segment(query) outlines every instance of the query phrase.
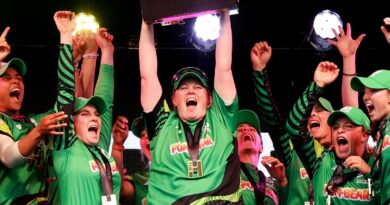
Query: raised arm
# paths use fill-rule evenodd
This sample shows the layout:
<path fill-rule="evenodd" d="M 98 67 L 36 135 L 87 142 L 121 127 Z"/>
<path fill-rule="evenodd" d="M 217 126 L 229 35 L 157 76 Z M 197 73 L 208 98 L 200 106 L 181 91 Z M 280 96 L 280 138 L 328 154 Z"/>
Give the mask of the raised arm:
<path fill-rule="evenodd" d="M 272 55 L 272 49 L 267 42 L 257 42 L 251 50 L 251 59 L 252 65 L 254 72 L 253 71 L 256 98 L 261 119 L 265 126 L 265 130 L 269 132 L 274 146 L 279 156 L 284 163 L 288 166 L 290 162 L 291 158 L 291 150 L 289 142 L 289 137 L 286 130 L 281 116 L 272 95 L 270 83 L 265 68 Z"/>
<path fill-rule="evenodd" d="M 228 10 L 223 10 L 221 17 L 221 32 L 220 36 L 217 41 L 215 54 L 216 61 L 214 83 L 214 88 L 219 95 L 224 101 L 226 105 L 230 105 L 233 101 L 236 96 L 236 89 L 231 68 L 232 58 L 232 34 L 230 22 L 230 18 Z"/>
<path fill-rule="evenodd" d="M 385 37 L 388 43 L 390 44 L 390 30 L 389 32 L 385 26 L 381 26 L 381 30 Z M 384 21 L 383 19 L 385 25 L 388 26 L 390 26 L 390 17 L 386 17 L 385 19 L 384 17 Z"/>
<path fill-rule="evenodd" d="M 141 89 L 141 104 L 145 113 L 151 112 L 154 108 L 162 95 L 162 87 L 158 78 L 157 69 L 157 57 L 155 45 L 154 40 L 154 32 L 153 25 L 149 25 L 144 21 L 142 21 L 139 46 L 139 59 L 140 67 Z"/>
<path fill-rule="evenodd" d="M 109 33 L 106 28 L 99 28 L 96 35 L 96 40 L 102 52 L 99 74 L 96 84 L 94 95 L 102 97 L 105 101 L 108 107 L 106 112 L 101 116 L 102 124 L 102 128 L 100 133 L 99 146 L 107 150 L 109 146 L 111 138 L 112 118 L 113 107 L 114 99 L 114 61 L 113 57 L 114 53 L 114 47 L 112 43 L 114 36 Z"/>
<path fill-rule="evenodd" d="M 347 23 L 347 32 L 345 33 L 342 27 L 343 26 L 339 26 L 340 34 L 338 34 L 333 28 L 333 32 L 336 36 L 336 40 L 328 40 L 328 42 L 338 48 L 339 51 L 343 58 L 342 85 L 342 98 L 343 106 L 348 106 L 359 107 L 358 98 L 358 93 L 351 88 L 350 83 L 352 77 L 356 76 L 356 53 L 359 46 L 361 42 L 365 36 L 365 34 L 361 34 L 357 39 L 353 39 L 351 35 L 352 32 L 350 23 Z"/>
<path fill-rule="evenodd" d="M 10 54 L 11 50 L 11 48 L 9 44 L 7 43 L 6 38 L 7 35 L 10 29 L 10 27 L 6 27 L 2 33 L 0 37 L 0 63 Z"/>
<path fill-rule="evenodd" d="M 308 133 L 307 126 L 307 122 L 310 116 L 311 111 L 316 101 L 319 97 L 322 91 L 322 88 L 334 81 L 338 77 L 339 70 L 335 64 L 326 61 L 319 64 L 315 72 L 314 77 L 314 83 L 313 81 L 294 105 L 292 109 L 286 122 L 286 127 L 293 143 L 294 147 L 310 177 L 312 177 L 318 167 L 317 155 L 315 151 L 314 140 L 312 136 Z"/>
<path fill-rule="evenodd" d="M 90 30 L 81 30 L 79 34 L 73 37 L 73 46 L 74 44 L 73 56 L 77 66 L 81 60 L 82 61 L 80 74 L 77 68 L 75 71 L 76 77 L 77 95 L 81 97 L 89 98 L 93 96 L 95 74 L 97 57 L 98 57 L 98 46 L 96 40 L 96 34 Z"/>

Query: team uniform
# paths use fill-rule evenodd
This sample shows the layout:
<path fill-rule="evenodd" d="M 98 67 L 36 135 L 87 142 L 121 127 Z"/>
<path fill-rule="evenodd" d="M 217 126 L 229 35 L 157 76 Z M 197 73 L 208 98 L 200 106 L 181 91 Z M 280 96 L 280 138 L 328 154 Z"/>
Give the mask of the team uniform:
<path fill-rule="evenodd" d="M 256 99 L 259 106 L 260 116 L 266 128 L 269 133 L 275 149 L 286 168 L 286 176 L 288 180 L 288 185 L 280 190 L 279 195 L 281 204 L 292 205 L 298 205 L 309 204 L 310 200 L 309 195 L 311 187 L 310 180 L 304 167 L 295 150 L 291 145 L 290 136 L 286 129 L 281 116 L 272 95 L 270 84 L 266 70 L 262 71 L 254 71 L 253 73 L 255 88 Z M 316 142 L 316 152 L 318 157 L 324 148 L 320 144 Z"/>
<path fill-rule="evenodd" d="M 262 204 L 271 205 L 275 205 L 279 204 L 278 198 L 276 192 L 274 188 L 274 182 L 270 177 L 266 178 L 265 175 L 254 166 L 250 164 L 245 163 L 241 163 L 241 166 L 245 166 L 248 172 L 256 184 L 255 184 L 258 188 L 260 192 L 260 197 L 263 199 Z M 241 179 L 240 186 L 243 200 L 243 204 L 248 205 L 256 205 L 256 200 L 254 190 L 255 190 L 249 178 L 243 170 L 243 168 L 241 169 L 240 178 Z"/>
<path fill-rule="evenodd" d="M 381 204 L 390 204 L 390 178 L 387 176 L 390 171 L 390 131 L 389 126 L 390 114 L 385 120 L 380 123 L 379 130 L 380 137 L 376 147 L 376 159 L 372 165 L 372 173 L 368 176 L 372 177 L 374 188 L 375 196 L 378 197 L 378 201 Z"/>
<path fill-rule="evenodd" d="M 45 189 L 44 178 L 44 170 L 46 154 L 45 150 L 47 146 L 42 142 L 35 150 L 33 154 L 37 157 L 31 157 L 24 163 L 13 168 L 9 168 L 0 163 L 0 204 L 9 204 L 16 198 L 26 195 L 33 195 L 43 191 Z M 35 115 L 30 115 L 25 118 L 13 119 L 4 113 L 0 113 L 0 137 L 9 137 L 16 141 L 18 141 L 27 135 L 41 120 L 44 116 L 53 112 L 54 111 L 49 111 L 46 113 Z"/>
<path fill-rule="evenodd" d="M 241 195 L 239 187 L 240 183 L 240 164 L 237 152 L 237 140 L 233 134 L 236 129 L 235 117 L 238 111 L 238 101 L 237 96 L 234 100 L 231 105 L 226 106 L 220 96 L 214 90 L 212 105 L 207 111 L 202 124 L 195 122 L 187 123 L 192 135 L 199 133 L 199 151 L 197 161 L 190 160 L 189 155 L 189 148 L 192 144 L 187 142 L 185 133 L 187 129 L 175 111 L 168 112 L 165 108 L 162 97 L 152 112 L 144 114 L 145 121 L 150 143 L 150 147 L 153 160 L 150 167 L 149 190 L 147 197 L 147 204 L 241 204 Z"/>
<path fill-rule="evenodd" d="M 331 204 L 339 204 L 343 205 L 352 204 L 376 204 L 375 200 L 369 193 L 368 179 L 362 175 L 358 174 L 339 187 L 335 188 L 330 194 L 325 188 L 335 174 L 339 166 L 342 167 L 342 162 L 337 162 L 337 158 L 334 152 L 326 150 L 323 151 L 321 157 L 318 158 L 315 153 L 313 137 L 309 134 L 306 127 L 309 116 L 315 101 L 319 97 L 323 90 L 313 82 L 312 82 L 295 104 L 291 112 L 287 121 L 286 126 L 291 136 L 292 141 L 299 156 L 305 167 L 310 178 L 312 178 L 314 199 L 316 205 Z M 339 176 L 345 176 L 354 171 L 343 167 L 342 171 L 343 172 L 338 173 Z"/>
<path fill-rule="evenodd" d="M 55 190 L 57 190 L 55 198 L 56 203 L 63 204 L 92 204 L 90 205 L 102 204 L 102 196 L 105 195 L 103 191 L 100 174 L 97 162 L 95 159 L 100 161 L 101 165 L 110 165 L 112 174 L 113 194 L 116 194 L 116 201 L 119 202 L 120 182 L 121 178 L 113 158 L 104 150 L 108 150 L 111 136 L 112 118 L 112 110 L 114 86 L 113 80 L 114 74 L 112 65 L 101 65 L 99 75 L 94 94 L 102 98 L 105 102 L 107 106 L 107 111 L 100 116 L 102 121 L 99 143 L 95 146 L 90 146 L 86 145 L 75 135 L 73 122 L 74 118 L 74 68 L 71 60 L 66 62 L 59 62 L 59 66 L 65 68 L 63 72 L 58 73 L 60 81 L 59 87 L 64 88 L 59 94 L 59 99 L 56 104 L 55 111 L 65 110 L 69 117 L 67 122 L 68 126 L 63 129 L 64 135 L 55 137 L 52 153 L 53 159 L 54 174 L 56 178 Z M 66 52 L 66 59 L 72 59 L 71 52 Z"/>
<path fill-rule="evenodd" d="M 148 191 L 148 185 L 149 175 L 149 171 L 138 171 L 140 172 L 136 172 L 130 175 L 130 181 L 132 184 L 134 188 L 135 193 L 134 198 L 134 204 L 137 205 L 146 205 L 146 198 Z"/>
<path fill-rule="evenodd" d="M 33 199 L 33 197 L 29 197 L 24 195 L 33 195 L 45 190 L 45 183 L 44 183 L 46 168 L 48 146 L 44 142 L 49 140 L 45 139 L 35 148 L 34 152 L 30 157 L 28 161 L 14 168 L 10 169 L 1 164 L 0 165 L 0 204 L 10 204 L 15 198 L 25 196 L 24 198 L 28 198 Z M 18 141 L 28 134 L 41 120 L 45 116 L 54 112 L 54 110 L 47 111 L 49 112 L 36 115 L 29 115 L 28 117 L 18 116 L 12 118 L 5 113 L 0 113 L 0 129 L 1 137 L 11 137 L 14 141 Z M 59 62 L 63 63 L 61 66 L 60 63 L 58 73 L 64 73 L 67 69 L 67 65 L 72 65 L 69 61 L 70 58 L 71 60 L 72 46 L 62 45 L 60 46 Z M 57 107 L 63 93 L 67 92 L 66 87 L 59 87 L 59 91 L 56 104 L 54 107 Z M 63 77 L 59 77 L 59 83 L 65 80 Z M 26 199 L 22 199 L 24 200 L 16 203 L 27 203 Z"/>

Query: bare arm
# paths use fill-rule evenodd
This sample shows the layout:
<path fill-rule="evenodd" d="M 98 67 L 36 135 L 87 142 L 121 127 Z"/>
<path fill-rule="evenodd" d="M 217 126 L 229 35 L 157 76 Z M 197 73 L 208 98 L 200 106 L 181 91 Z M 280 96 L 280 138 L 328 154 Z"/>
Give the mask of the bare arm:
<path fill-rule="evenodd" d="M 361 34 L 357 39 L 353 39 L 351 35 L 352 31 L 351 30 L 351 25 L 347 22 L 347 33 L 344 32 L 343 28 L 339 25 L 340 34 L 337 34 L 335 30 L 332 30 L 336 37 L 336 41 L 332 40 L 328 40 L 329 44 L 336 46 L 343 58 L 343 64 L 342 87 L 342 98 L 343 106 L 351 106 L 358 107 L 358 93 L 351 88 L 350 83 L 351 79 L 356 73 L 356 53 L 359 46 L 361 42 L 365 36 L 365 34 Z"/>
<path fill-rule="evenodd" d="M 10 54 L 11 48 L 9 44 L 7 43 L 6 38 L 7 35 L 10 29 L 10 27 L 6 27 L 2 33 L 0 37 L 0 63 Z"/>
<path fill-rule="evenodd" d="M 232 72 L 231 68 L 232 60 L 232 34 L 230 22 L 230 18 L 228 10 L 225 10 L 221 16 L 221 34 L 217 41 L 216 48 L 216 61 L 214 83 L 214 87 L 216 91 L 219 95 L 224 101 L 226 105 L 230 105 L 233 101 L 236 96 L 236 89 Z"/>
<path fill-rule="evenodd" d="M 381 30 L 385 37 L 387 42 L 390 44 L 390 33 L 385 26 L 381 26 Z M 385 19 L 383 20 L 385 25 L 390 26 L 390 17 L 385 17 L 387 18 L 383 18 Z"/>
<path fill-rule="evenodd" d="M 80 36 L 84 39 L 85 43 L 84 53 L 83 54 L 87 55 L 91 55 L 91 57 L 83 57 L 82 60 L 80 78 L 81 85 L 82 91 L 82 96 L 88 98 L 92 97 L 93 95 L 94 85 L 95 75 L 97 56 L 93 56 L 97 54 L 98 46 L 96 40 L 95 35 L 92 31 L 88 30 L 80 32 Z"/>
<path fill-rule="evenodd" d="M 112 156 L 114 159 L 117 167 L 120 172 L 122 181 L 121 180 L 120 201 L 126 204 L 132 204 L 134 199 L 134 188 L 132 184 L 126 180 L 124 180 L 124 173 L 122 172 L 123 168 L 123 155 L 124 147 L 123 145 L 128 135 L 129 130 L 128 125 L 128 120 L 126 117 L 122 116 L 118 116 L 116 121 L 114 124 L 112 131 L 114 142 L 112 146 Z"/>
<path fill-rule="evenodd" d="M 157 57 L 156 50 L 154 42 L 154 32 L 153 25 L 148 25 L 143 20 L 141 30 L 139 46 L 139 59 L 140 67 L 141 89 L 141 104 L 145 113 L 152 112 L 158 101 L 162 95 L 162 89 L 157 73 Z"/>

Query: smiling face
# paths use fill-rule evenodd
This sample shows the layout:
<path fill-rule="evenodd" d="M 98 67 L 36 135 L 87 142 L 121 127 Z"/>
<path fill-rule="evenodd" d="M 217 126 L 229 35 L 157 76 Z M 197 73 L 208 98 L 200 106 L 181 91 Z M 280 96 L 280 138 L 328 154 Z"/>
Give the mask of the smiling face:
<path fill-rule="evenodd" d="M 11 67 L 9 67 L 5 72 L 4 74 L 0 76 L 0 112 L 9 112 L 13 114 L 19 114 L 19 111 L 21 108 L 24 97 L 24 83 L 22 77 L 17 70 Z"/>
<path fill-rule="evenodd" d="M 366 87 L 364 89 L 364 93 L 363 100 L 367 110 L 372 123 L 376 123 L 381 121 L 383 120 L 389 115 L 390 111 L 390 91 L 385 89 L 381 89 L 379 90 L 375 89 L 371 89 Z"/>
<path fill-rule="evenodd" d="M 251 125 L 246 123 L 243 123 L 238 125 L 237 130 L 238 150 L 239 156 L 240 156 L 244 153 L 250 152 L 254 153 L 258 155 L 258 154 L 262 153 L 263 149 L 261 137 L 260 136 L 256 129 Z"/>
<path fill-rule="evenodd" d="M 192 78 L 188 78 L 182 82 L 180 86 L 175 90 L 172 99 L 172 101 L 181 120 L 186 121 L 193 121 L 202 119 L 205 116 L 207 108 L 211 107 L 211 97 L 207 89 L 203 86 L 199 80 Z"/>
<path fill-rule="evenodd" d="M 141 149 L 143 153 L 148 159 L 149 161 L 151 160 L 150 145 L 147 133 L 145 129 L 143 129 L 140 134 L 140 143 Z"/>
<path fill-rule="evenodd" d="M 322 145 L 328 148 L 331 144 L 331 131 L 330 127 L 327 123 L 328 118 L 331 113 L 325 109 L 317 102 L 314 106 L 309 119 L 308 121 L 307 128 L 310 134 Z"/>
<path fill-rule="evenodd" d="M 81 141 L 85 144 L 92 146 L 96 145 L 99 141 L 99 137 L 101 128 L 101 118 L 99 113 L 94 105 L 90 104 L 89 104 L 84 107 L 75 115 L 74 124 L 76 134 Z"/>
<path fill-rule="evenodd" d="M 364 151 L 368 140 L 368 135 L 365 131 L 363 127 L 355 124 L 352 121 L 345 117 L 341 117 L 335 121 L 332 127 L 332 136 L 336 154 L 338 158 L 344 160 L 348 157 L 353 155 L 356 156 L 363 156 Z"/>

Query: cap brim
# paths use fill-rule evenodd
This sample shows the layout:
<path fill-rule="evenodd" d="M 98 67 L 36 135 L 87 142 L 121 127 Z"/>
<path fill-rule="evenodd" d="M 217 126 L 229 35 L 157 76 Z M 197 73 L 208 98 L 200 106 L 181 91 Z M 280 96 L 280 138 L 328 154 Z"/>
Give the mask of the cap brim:
<path fill-rule="evenodd" d="M 339 119 L 341 117 L 346 117 L 352 121 L 344 112 L 339 111 L 336 111 L 332 112 L 330 116 L 328 118 L 327 122 L 329 126 L 333 126 L 337 119 Z"/>
<path fill-rule="evenodd" d="M 100 114 L 104 114 L 107 109 L 106 103 L 105 103 L 104 99 L 98 96 L 94 96 L 87 100 L 85 100 L 80 102 L 75 105 L 75 111 L 73 112 L 78 112 L 87 105 L 90 104 L 94 105 L 99 113 Z"/>
<path fill-rule="evenodd" d="M 376 81 L 369 78 L 363 77 L 353 77 L 351 81 L 351 86 L 353 90 L 360 92 L 364 92 L 364 89 L 365 87 L 373 89 L 384 89 L 384 86 Z"/>
<path fill-rule="evenodd" d="M 15 69 L 18 70 L 18 71 L 21 76 L 25 76 L 26 72 L 27 72 L 27 68 L 23 60 L 22 60 L 18 58 L 13 58 L 7 63 L 1 66 L 0 73 L 0 75 L 4 75 L 2 74 L 10 67 Z"/>

